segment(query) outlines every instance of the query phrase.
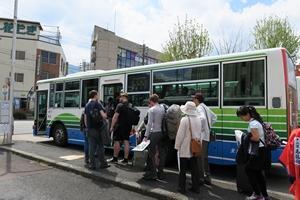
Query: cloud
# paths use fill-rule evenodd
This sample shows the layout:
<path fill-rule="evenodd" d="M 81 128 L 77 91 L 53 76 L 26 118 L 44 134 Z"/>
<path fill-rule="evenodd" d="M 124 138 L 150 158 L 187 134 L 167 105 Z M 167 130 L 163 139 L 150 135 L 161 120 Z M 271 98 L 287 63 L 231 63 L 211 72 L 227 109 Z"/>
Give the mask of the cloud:
<path fill-rule="evenodd" d="M 238 11 L 234 11 L 231 6 L 236 0 L 212 0 L 208 1 L 190 0 L 181 1 L 179 0 L 145 0 L 141 1 L 133 0 L 63 0 L 42 1 L 36 0 L 19 0 L 19 17 L 23 19 L 27 19 L 41 22 L 42 24 L 59 26 L 63 37 L 62 42 L 65 53 L 69 62 L 78 65 L 82 59 L 89 60 L 90 54 L 91 37 L 94 25 L 102 26 L 113 31 L 114 27 L 114 17 L 116 11 L 116 34 L 127 39 L 140 43 L 144 43 L 151 48 L 161 50 L 164 43 L 168 38 L 169 31 L 171 30 L 179 18 L 182 22 L 185 17 L 194 18 L 208 29 L 211 37 L 216 41 L 226 35 L 233 35 L 233 33 L 241 31 L 247 41 L 251 41 L 251 31 L 257 19 L 274 14 L 283 17 L 288 17 L 288 18 L 298 33 L 300 29 L 300 12 L 298 11 L 300 6 L 300 1 L 296 0 L 276 0 L 269 4 L 257 3 L 244 7 Z M 0 17 L 11 17 L 10 13 L 12 5 L 11 0 L 1 0 L 0 11 Z"/>

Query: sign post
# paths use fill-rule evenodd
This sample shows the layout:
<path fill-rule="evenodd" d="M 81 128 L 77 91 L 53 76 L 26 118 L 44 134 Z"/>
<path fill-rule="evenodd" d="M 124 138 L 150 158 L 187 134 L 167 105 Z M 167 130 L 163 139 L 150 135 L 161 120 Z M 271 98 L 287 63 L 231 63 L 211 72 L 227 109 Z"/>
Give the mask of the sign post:
<path fill-rule="evenodd" d="M 12 137 L 14 130 L 14 120 L 13 113 L 14 107 L 13 109 L 14 101 L 14 91 L 15 73 L 15 66 L 16 48 L 16 43 L 17 25 L 17 14 L 18 0 L 15 0 L 14 5 L 14 14 L 13 29 L 12 48 L 12 58 L 10 74 L 10 81 L 9 104 L 9 131 L 7 137 L 5 141 L 5 144 L 12 144 Z"/>

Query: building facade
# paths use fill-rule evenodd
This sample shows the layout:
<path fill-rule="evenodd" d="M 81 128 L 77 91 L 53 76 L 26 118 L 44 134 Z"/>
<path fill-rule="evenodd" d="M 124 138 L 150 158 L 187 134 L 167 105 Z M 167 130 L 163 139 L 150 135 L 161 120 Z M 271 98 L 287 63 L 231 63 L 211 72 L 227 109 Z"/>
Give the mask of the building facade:
<path fill-rule="evenodd" d="M 160 62 L 161 53 L 155 50 L 151 49 L 145 45 L 138 44 L 118 36 L 113 32 L 105 29 L 95 25 L 92 36 L 91 55 L 91 68 L 94 69 L 110 70 L 112 69 L 123 68 L 142 65 L 152 64 Z"/>
<path fill-rule="evenodd" d="M 17 31 L 16 50 L 15 81 L 14 99 L 15 105 L 15 109 L 21 109 L 25 110 L 33 106 L 34 98 L 34 90 L 35 82 L 38 80 L 57 77 L 65 75 L 67 70 L 67 63 L 59 38 L 48 37 L 42 35 L 43 28 L 39 22 L 18 20 Z M 12 19 L 0 18 L 0 82 L 2 90 L 0 96 L 0 100 L 8 99 L 9 93 L 9 82 L 11 62 L 12 43 L 13 21 Z"/>

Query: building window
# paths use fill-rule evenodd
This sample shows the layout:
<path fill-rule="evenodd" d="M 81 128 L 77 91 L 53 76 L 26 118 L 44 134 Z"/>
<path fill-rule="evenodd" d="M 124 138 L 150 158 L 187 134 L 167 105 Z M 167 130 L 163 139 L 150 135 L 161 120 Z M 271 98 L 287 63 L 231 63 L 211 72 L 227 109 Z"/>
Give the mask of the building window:
<path fill-rule="evenodd" d="M 118 49 L 117 62 L 117 68 L 124 68 L 136 66 L 143 65 L 143 57 L 137 53 L 126 49 L 120 48 Z M 144 64 L 151 64 L 158 63 L 158 60 L 156 59 L 145 56 L 144 59 Z"/>
<path fill-rule="evenodd" d="M 264 60 L 256 60 L 254 61 L 238 62 L 232 63 L 228 63 L 224 64 L 223 69 L 223 106 L 237 106 L 246 105 L 265 106 L 265 72 L 264 68 L 265 64 Z"/>
<path fill-rule="evenodd" d="M 78 81 L 72 81 L 74 82 L 69 82 L 65 83 L 64 103 L 64 107 L 79 107 L 80 97 L 80 82 Z"/>
<path fill-rule="evenodd" d="M 24 74 L 22 73 L 15 73 L 15 81 L 18 82 L 24 82 Z"/>
<path fill-rule="evenodd" d="M 25 51 L 16 51 L 16 58 L 15 56 L 16 60 L 25 60 Z"/>
<path fill-rule="evenodd" d="M 57 64 L 57 53 L 50 52 L 46 51 L 41 51 L 41 57 L 42 63 L 55 64 Z"/>

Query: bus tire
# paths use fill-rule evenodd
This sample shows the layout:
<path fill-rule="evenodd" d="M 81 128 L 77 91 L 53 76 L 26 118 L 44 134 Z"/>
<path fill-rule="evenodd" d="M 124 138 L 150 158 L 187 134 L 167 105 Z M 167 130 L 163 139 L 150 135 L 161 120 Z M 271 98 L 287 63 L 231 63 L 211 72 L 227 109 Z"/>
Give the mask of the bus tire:
<path fill-rule="evenodd" d="M 53 128 L 53 137 L 54 141 L 57 146 L 66 146 L 67 144 L 68 139 L 67 134 L 67 132 L 63 124 L 57 123 L 59 124 L 55 124 Z"/>

